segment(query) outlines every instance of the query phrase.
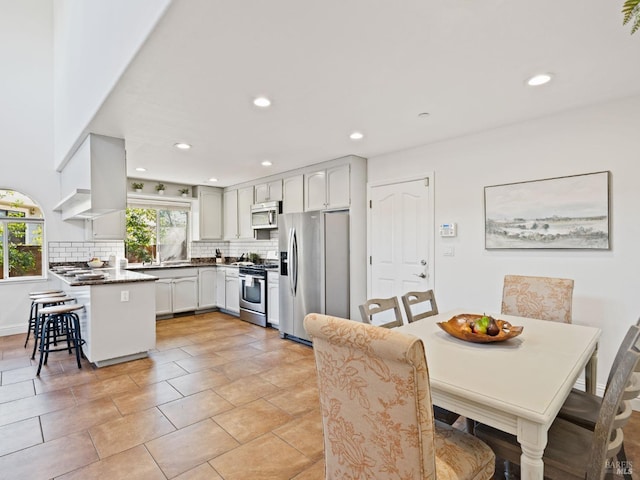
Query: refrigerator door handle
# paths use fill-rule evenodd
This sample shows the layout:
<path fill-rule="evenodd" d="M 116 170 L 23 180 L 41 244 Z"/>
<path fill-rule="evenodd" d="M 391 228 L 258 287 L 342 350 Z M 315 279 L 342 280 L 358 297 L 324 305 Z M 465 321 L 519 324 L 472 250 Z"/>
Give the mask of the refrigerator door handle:
<path fill-rule="evenodd" d="M 289 287 L 292 297 L 295 293 L 293 285 L 294 281 L 293 279 L 294 271 L 293 246 L 293 242 L 294 230 L 295 229 L 291 228 L 289 230 L 287 250 L 287 258 L 289 274 L 288 276 L 289 282 Z"/>
<path fill-rule="evenodd" d="M 297 233 L 295 229 L 292 229 L 292 255 L 293 259 L 292 274 L 292 292 L 294 296 L 297 294 L 298 274 L 298 269 L 299 265 L 298 260 L 298 252 Z"/>

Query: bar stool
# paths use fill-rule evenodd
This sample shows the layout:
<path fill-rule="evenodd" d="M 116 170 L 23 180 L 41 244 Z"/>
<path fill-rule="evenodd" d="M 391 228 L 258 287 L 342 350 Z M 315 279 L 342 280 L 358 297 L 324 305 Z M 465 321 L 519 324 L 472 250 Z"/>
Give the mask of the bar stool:
<path fill-rule="evenodd" d="M 32 301 L 31 304 L 29 318 L 27 335 L 24 346 L 26 348 L 31 332 L 34 328 L 36 322 L 37 316 L 37 310 L 38 306 L 35 301 L 40 298 L 49 297 L 54 297 L 67 295 L 61 290 L 46 290 L 44 291 L 29 292 L 29 296 Z M 37 334 L 34 330 L 34 336 L 37 336 Z"/>
<path fill-rule="evenodd" d="M 76 302 L 75 297 L 68 296 L 64 294 L 60 296 L 52 296 L 38 297 L 33 300 L 35 316 L 35 320 L 33 324 L 34 344 L 31 358 L 34 360 L 40 334 L 42 322 L 41 321 L 41 310 L 44 308 L 64 304 L 68 302 Z"/>
<path fill-rule="evenodd" d="M 83 356 L 81 348 L 85 342 L 81 336 L 80 323 L 79 318 L 76 312 L 84 308 L 84 305 L 78 304 L 61 304 L 42 308 L 39 315 L 40 329 L 40 346 L 39 344 L 40 356 L 39 363 L 36 375 L 39 376 L 42 366 L 47 364 L 48 356 L 50 352 L 68 350 L 70 355 L 73 348 L 75 352 L 78 368 L 81 368 L 81 356 Z M 56 347 L 59 339 L 66 340 L 66 346 Z"/>

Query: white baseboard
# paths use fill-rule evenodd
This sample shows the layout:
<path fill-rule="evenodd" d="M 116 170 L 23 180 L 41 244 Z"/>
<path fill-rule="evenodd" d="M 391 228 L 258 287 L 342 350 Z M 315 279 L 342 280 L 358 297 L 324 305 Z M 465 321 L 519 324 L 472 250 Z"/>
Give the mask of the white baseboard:
<path fill-rule="evenodd" d="M 20 323 L 22 324 L 0 327 L 0 337 L 18 334 L 26 334 L 27 329 L 25 323 Z"/>

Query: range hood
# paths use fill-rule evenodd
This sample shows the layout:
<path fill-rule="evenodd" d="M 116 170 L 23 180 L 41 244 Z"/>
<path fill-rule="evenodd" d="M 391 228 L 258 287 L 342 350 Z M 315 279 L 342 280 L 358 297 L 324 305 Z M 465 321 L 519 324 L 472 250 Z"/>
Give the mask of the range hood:
<path fill-rule="evenodd" d="M 74 154 L 64 166 L 60 174 L 60 181 L 61 201 L 54 207 L 54 211 L 60 211 L 63 220 L 87 219 L 126 209 L 127 200 L 126 177 L 126 160 L 124 140 L 90 133 Z"/>

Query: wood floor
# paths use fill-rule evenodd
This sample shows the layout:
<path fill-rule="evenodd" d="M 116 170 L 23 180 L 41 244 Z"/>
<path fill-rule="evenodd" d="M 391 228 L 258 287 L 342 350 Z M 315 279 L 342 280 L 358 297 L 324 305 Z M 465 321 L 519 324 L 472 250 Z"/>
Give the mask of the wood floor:
<path fill-rule="evenodd" d="M 62 351 L 51 355 L 39 378 L 35 377 L 36 367 L 29 357 L 30 349 L 23 349 L 24 335 L 0 337 L 0 479 L 181 479 L 243 480 L 278 479 L 314 480 L 323 478 L 323 447 L 314 362 L 312 348 L 279 338 L 277 330 L 258 327 L 220 313 L 209 313 L 157 322 L 157 349 L 146 359 L 98 369 L 85 362 L 79 370 L 73 357 Z M 640 472 L 640 413 L 635 412 L 625 438 L 629 460 Z"/>

